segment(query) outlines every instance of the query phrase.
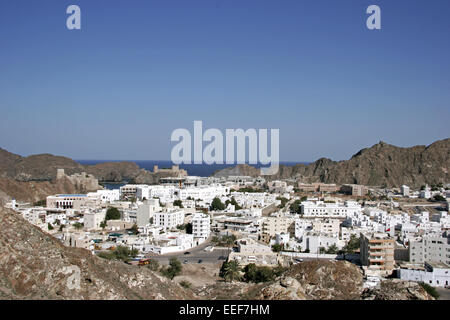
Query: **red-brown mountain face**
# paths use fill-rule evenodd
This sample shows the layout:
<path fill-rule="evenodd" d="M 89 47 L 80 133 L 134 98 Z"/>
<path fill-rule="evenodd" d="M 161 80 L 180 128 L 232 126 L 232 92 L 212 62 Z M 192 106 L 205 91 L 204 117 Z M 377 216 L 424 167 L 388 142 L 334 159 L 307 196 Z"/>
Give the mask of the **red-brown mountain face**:
<path fill-rule="evenodd" d="M 348 160 L 336 162 L 326 158 L 322 158 L 308 165 L 299 164 L 292 166 L 281 165 L 278 174 L 271 176 L 265 176 L 270 180 L 292 178 L 305 182 L 314 182 L 335 183 L 339 184 L 352 183 L 374 186 L 380 186 L 385 185 L 391 187 L 399 186 L 403 184 L 418 187 L 427 183 L 432 184 L 445 183 L 449 182 L 450 154 L 450 139 L 444 139 L 427 146 L 416 146 L 408 148 L 398 147 L 381 142 L 369 148 L 362 149 Z M 215 172 L 214 176 L 244 175 L 259 176 L 259 169 L 246 165 L 239 165 L 235 167 L 228 168 Z"/>

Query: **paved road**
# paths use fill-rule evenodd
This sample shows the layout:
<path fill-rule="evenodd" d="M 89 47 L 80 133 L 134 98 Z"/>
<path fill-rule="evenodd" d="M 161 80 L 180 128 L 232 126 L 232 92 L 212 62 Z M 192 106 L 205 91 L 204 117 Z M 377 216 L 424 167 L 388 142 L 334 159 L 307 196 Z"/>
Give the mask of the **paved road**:
<path fill-rule="evenodd" d="M 231 249 L 221 248 L 216 248 L 212 251 L 205 251 L 204 249 L 209 246 L 212 245 L 210 239 L 205 241 L 205 242 L 198 246 L 185 251 L 190 253 L 185 255 L 185 252 L 181 252 L 173 253 L 162 255 L 151 254 L 147 254 L 146 257 L 157 260 L 161 264 L 168 264 L 170 259 L 174 257 L 181 261 L 183 264 L 186 259 L 188 263 L 198 263 L 199 259 L 203 261 L 200 263 L 218 263 L 224 261 L 228 255 Z"/>
<path fill-rule="evenodd" d="M 438 300 L 450 300 L 450 289 L 448 289 L 436 287 L 437 292 L 441 295 L 440 296 Z"/>

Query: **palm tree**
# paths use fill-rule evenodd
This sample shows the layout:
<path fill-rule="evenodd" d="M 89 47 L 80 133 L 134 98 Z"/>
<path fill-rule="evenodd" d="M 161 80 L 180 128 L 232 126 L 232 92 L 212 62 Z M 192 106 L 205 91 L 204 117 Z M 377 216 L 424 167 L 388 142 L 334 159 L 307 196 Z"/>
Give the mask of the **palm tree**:
<path fill-rule="evenodd" d="M 239 278 L 240 276 L 241 267 L 240 267 L 238 262 L 234 260 L 229 262 L 224 262 L 221 272 L 221 276 L 227 281 L 233 282 L 234 280 Z"/>

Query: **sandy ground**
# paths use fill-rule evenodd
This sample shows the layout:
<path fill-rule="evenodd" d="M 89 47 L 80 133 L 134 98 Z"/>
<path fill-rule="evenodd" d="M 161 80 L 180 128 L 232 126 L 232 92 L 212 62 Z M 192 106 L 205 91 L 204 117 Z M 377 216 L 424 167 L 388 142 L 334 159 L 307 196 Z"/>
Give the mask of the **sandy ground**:
<path fill-rule="evenodd" d="M 181 274 L 173 279 L 178 283 L 182 281 L 189 281 L 192 285 L 192 287 L 200 287 L 213 284 L 218 280 L 220 280 L 219 273 L 222 262 L 212 264 L 211 263 L 205 264 L 183 264 L 183 269 Z"/>

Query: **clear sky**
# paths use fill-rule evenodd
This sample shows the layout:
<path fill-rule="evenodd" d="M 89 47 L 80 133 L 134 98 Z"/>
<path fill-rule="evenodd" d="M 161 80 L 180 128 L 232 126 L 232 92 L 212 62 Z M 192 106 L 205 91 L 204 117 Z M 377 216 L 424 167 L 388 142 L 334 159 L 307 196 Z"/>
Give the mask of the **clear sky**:
<path fill-rule="evenodd" d="M 0 147 L 19 154 L 51 153 L 79 159 L 170 159 L 170 134 L 176 128 L 192 129 L 194 120 L 202 120 L 205 128 L 280 128 L 280 160 L 285 161 L 313 161 L 322 156 L 341 160 L 380 141 L 406 147 L 450 137 L 450 1 L 378 0 L 270 0 L 132 0 L 38 0 L 0 0 Z M 371 3 L 381 6 L 382 30 L 366 29 L 366 9 Z M 81 7 L 82 29 L 69 31 L 66 27 L 66 9 L 72 3 Z"/>

